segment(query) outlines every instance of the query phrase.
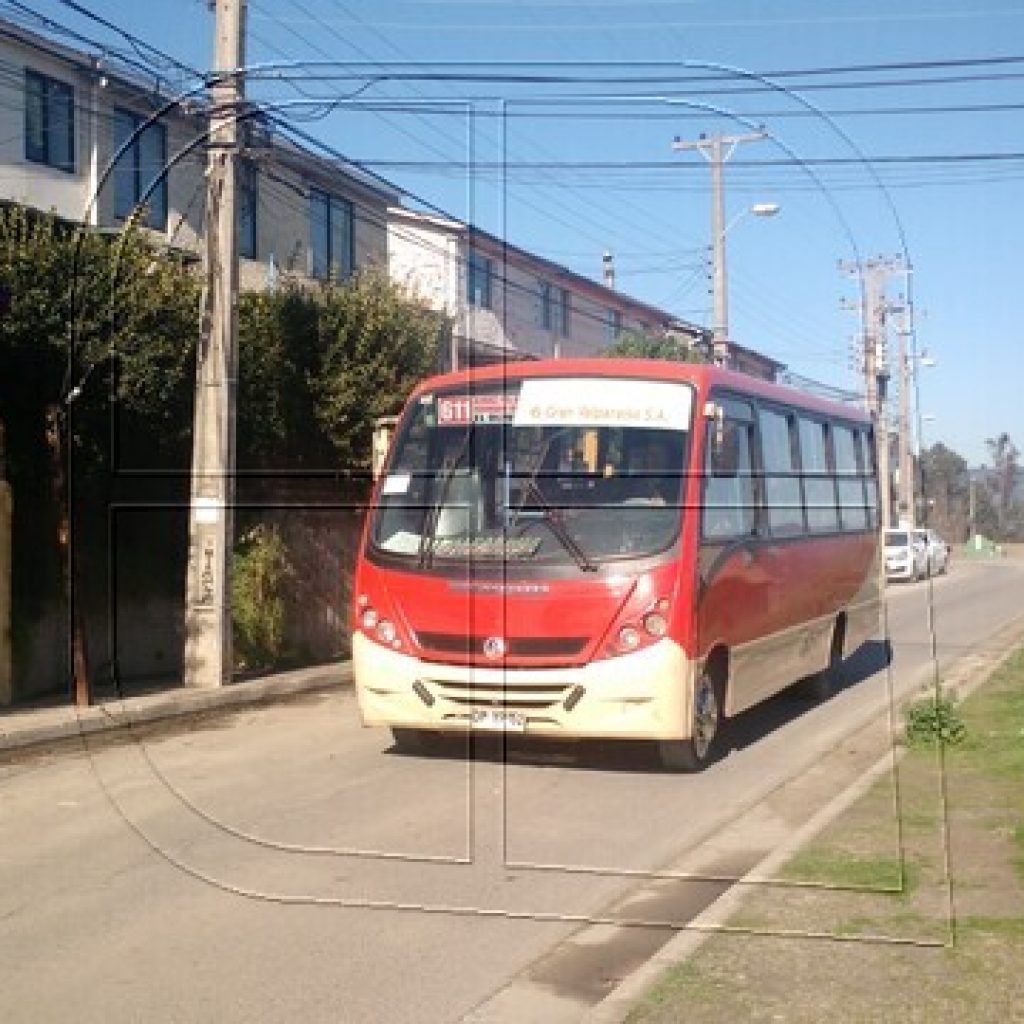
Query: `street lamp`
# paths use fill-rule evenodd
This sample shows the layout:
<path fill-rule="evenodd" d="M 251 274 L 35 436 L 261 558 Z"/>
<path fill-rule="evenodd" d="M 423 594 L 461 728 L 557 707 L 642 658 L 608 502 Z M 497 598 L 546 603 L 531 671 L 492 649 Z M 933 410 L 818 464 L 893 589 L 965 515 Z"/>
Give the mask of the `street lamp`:
<path fill-rule="evenodd" d="M 727 234 L 742 220 L 749 215 L 765 218 L 776 215 L 780 210 L 780 204 L 769 202 L 760 202 L 747 207 L 734 217 L 713 239 L 713 280 L 715 321 L 713 339 L 715 343 L 727 342 L 729 334 L 725 239 Z"/>

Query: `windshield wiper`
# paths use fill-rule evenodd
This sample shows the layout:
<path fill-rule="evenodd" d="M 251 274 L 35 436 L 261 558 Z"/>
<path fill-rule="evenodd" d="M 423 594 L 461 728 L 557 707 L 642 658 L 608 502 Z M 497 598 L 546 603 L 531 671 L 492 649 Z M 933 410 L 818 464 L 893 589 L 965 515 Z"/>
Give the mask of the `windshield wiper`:
<path fill-rule="evenodd" d="M 543 521 L 549 528 L 565 549 L 574 559 L 581 571 L 596 572 L 598 567 L 588 556 L 556 513 L 555 509 L 547 500 L 533 476 L 526 480 L 525 492 L 519 507 L 521 511 L 526 499 L 532 496 L 543 513 Z"/>
<path fill-rule="evenodd" d="M 471 429 L 467 428 L 466 432 L 457 449 L 442 464 L 439 482 L 435 491 L 435 499 L 425 516 L 418 552 L 418 564 L 420 568 L 429 567 L 432 561 L 434 535 L 439 521 L 442 508 L 452 481 L 470 441 Z"/>

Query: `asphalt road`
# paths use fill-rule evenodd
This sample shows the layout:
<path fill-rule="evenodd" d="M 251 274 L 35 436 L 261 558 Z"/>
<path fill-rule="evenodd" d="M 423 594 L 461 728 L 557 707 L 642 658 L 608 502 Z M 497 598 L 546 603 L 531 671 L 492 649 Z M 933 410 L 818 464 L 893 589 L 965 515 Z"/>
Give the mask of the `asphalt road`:
<path fill-rule="evenodd" d="M 936 582 L 893 586 L 886 606 L 895 659 L 886 671 L 881 641 L 868 645 L 849 662 L 846 687 L 826 704 L 814 707 L 789 692 L 734 723 L 730 753 L 699 777 L 663 773 L 641 749 L 515 746 L 505 759 L 494 744 L 468 762 L 457 749 L 425 759 L 391 753 L 386 733 L 359 728 L 350 691 L 315 696 L 147 734 L 140 741 L 28 758 L 0 767 L 0 1019 L 14 1022 L 235 1021 L 455 1021 L 465 1016 L 588 920 L 601 920 L 645 875 L 662 870 L 777 783 L 821 759 L 866 713 L 921 685 L 935 654 L 941 666 L 977 648 L 1024 611 L 1024 565 L 962 564 Z"/>

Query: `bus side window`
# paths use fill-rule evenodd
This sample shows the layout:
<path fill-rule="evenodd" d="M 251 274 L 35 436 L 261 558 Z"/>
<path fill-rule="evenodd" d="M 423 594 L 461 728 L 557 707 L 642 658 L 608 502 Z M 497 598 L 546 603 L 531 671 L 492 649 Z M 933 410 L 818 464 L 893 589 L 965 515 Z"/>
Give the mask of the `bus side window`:
<path fill-rule="evenodd" d="M 702 531 L 705 539 L 718 540 L 750 535 L 756 530 L 756 497 L 751 452 L 752 424 L 727 417 L 721 427 L 713 422 L 707 424 Z"/>

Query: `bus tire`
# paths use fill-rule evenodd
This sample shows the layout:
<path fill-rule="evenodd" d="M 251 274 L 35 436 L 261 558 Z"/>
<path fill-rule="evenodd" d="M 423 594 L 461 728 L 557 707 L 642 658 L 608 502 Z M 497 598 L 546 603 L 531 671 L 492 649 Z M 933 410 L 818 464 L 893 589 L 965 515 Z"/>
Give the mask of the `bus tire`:
<path fill-rule="evenodd" d="M 690 735 L 687 739 L 659 741 L 658 750 L 660 764 L 664 768 L 689 772 L 700 772 L 716 757 L 722 730 L 722 711 L 725 686 L 708 665 L 704 667 L 695 687 Z"/>
<path fill-rule="evenodd" d="M 802 680 L 801 688 L 805 696 L 816 702 L 824 702 L 834 695 L 839 686 L 845 639 L 845 619 L 839 618 L 834 625 L 830 643 L 828 663 L 824 669 Z"/>

